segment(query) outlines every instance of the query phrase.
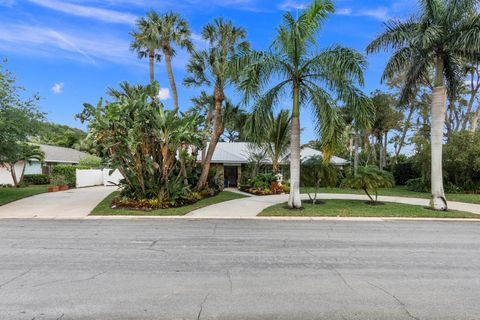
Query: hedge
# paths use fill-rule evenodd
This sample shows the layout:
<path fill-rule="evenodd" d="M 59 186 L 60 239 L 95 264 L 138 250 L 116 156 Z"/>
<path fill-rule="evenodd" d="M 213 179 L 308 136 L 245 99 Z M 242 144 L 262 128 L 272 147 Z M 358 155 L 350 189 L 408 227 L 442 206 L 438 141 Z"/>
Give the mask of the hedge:
<path fill-rule="evenodd" d="M 91 169 L 88 167 L 76 165 L 57 165 L 53 167 L 52 174 L 53 177 L 59 176 L 63 176 L 67 184 L 71 187 L 76 187 L 76 170 L 79 169 Z"/>
<path fill-rule="evenodd" d="M 44 174 L 25 174 L 23 178 L 23 182 L 27 184 L 34 185 L 45 185 L 50 183 L 50 178 L 48 175 Z"/>

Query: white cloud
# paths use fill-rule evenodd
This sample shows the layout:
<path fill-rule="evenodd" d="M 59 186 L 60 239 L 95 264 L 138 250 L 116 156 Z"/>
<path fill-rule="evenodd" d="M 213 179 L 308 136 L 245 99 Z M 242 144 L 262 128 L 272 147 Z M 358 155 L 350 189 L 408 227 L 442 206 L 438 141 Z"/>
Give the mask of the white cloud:
<path fill-rule="evenodd" d="M 22 50 L 26 52 L 30 49 L 33 51 L 37 50 L 45 55 L 58 56 L 58 50 L 62 51 L 61 56 L 65 58 L 71 58 L 92 64 L 96 64 L 97 59 L 120 63 L 130 63 L 138 62 L 134 55 L 129 49 L 130 44 L 128 40 L 111 36 L 103 36 L 89 32 L 74 32 L 65 30 L 59 31 L 52 28 L 40 26 L 12 24 L 2 24 L 0 21 L 0 41 L 3 50 L 15 52 L 19 52 L 18 47 L 21 46 Z"/>
<path fill-rule="evenodd" d="M 292 0 L 286 0 L 277 7 L 281 10 L 287 11 L 293 9 L 299 10 L 307 8 L 308 4 L 307 2 L 298 1 Z"/>
<path fill-rule="evenodd" d="M 159 91 L 158 98 L 163 101 L 166 100 L 170 99 L 170 92 L 168 88 L 160 88 Z"/>
<path fill-rule="evenodd" d="M 366 9 L 354 10 L 351 8 L 340 8 L 336 10 L 336 14 L 340 15 L 349 16 L 368 17 L 381 21 L 386 21 L 392 18 L 389 9 L 385 7 L 378 7 L 376 8 L 370 9 Z"/>
<path fill-rule="evenodd" d="M 106 9 L 94 7 L 78 5 L 79 4 L 70 3 L 66 1 L 48 0 L 29 0 L 30 2 L 38 5 L 44 7 L 72 15 L 83 17 L 96 19 L 101 21 L 113 23 L 134 24 L 137 18 L 137 16 L 127 13 Z"/>
<path fill-rule="evenodd" d="M 58 83 L 55 83 L 52 87 L 51 89 L 54 94 L 59 94 L 63 92 L 64 87 L 64 83 L 62 82 Z"/>

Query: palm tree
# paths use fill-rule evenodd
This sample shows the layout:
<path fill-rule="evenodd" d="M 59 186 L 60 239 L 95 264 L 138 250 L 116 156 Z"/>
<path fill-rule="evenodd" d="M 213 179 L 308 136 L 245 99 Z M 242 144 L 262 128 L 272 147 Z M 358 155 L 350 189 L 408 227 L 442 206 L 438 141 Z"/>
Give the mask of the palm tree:
<path fill-rule="evenodd" d="M 371 53 L 391 49 L 395 51 L 386 66 L 381 80 L 390 79 L 405 71 L 406 80 L 401 97 L 401 103 L 409 100 L 420 85 L 426 81 L 430 70 L 434 70 L 435 76 L 431 109 L 432 118 L 431 135 L 431 190 L 432 194 L 431 207 L 436 210 L 444 210 L 448 208 L 443 186 L 442 163 L 442 146 L 445 121 L 447 87 L 453 91 L 458 81 L 459 65 L 460 61 L 471 61 L 480 51 L 480 14 L 476 11 L 478 0 L 419 0 L 420 6 L 420 13 L 406 21 L 393 20 L 386 24 L 386 31 L 375 39 L 367 48 L 367 52 Z"/>
<path fill-rule="evenodd" d="M 342 120 L 338 113 L 336 103 L 337 99 L 350 106 L 357 113 L 369 113 L 371 109 L 371 101 L 355 87 L 355 83 L 363 84 L 363 71 L 366 65 L 366 60 L 362 55 L 350 49 L 336 46 L 321 51 L 317 50 L 316 36 L 326 18 L 334 12 L 334 7 L 330 0 L 316 0 L 295 19 L 291 13 L 284 14 L 283 21 L 269 52 L 250 52 L 237 59 L 236 71 L 243 74 L 239 80 L 239 86 L 244 92 L 246 103 L 253 98 L 257 100 L 254 112 L 265 113 L 264 109 L 270 109 L 277 104 L 282 96 L 286 94 L 292 97 L 292 117 L 290 179 L 291 187 L 289 206 L 295 208 L 301 208 L 300 189 L 300 106 L 311 106 L 316 114 L 319 132 L 322 138 L 326 161 L 336 147 L 336 142 L 342 134 Z M 279 81 L 278 84 L 270 88 L 271 81 Z"/>
<path fill-rule="evenodd" d="M 178 14 L 170 12 L 160 16 L 159 33 L 159 41 L 161 49 L 165 58 L 166 67 L 174 102 L 174 111 L 178 113 L 179 106 L 177 89 L 172 69 L 171 59 L 175 56 L 176 52 L 172 45 L 173 44 L 181 48 L 185 48 L 192 52 L 193 46 L 190 39 L 191 33 L 187 21 Z"/>
<path fill-rule="evenodd" d="M 130 48 L 133 51 L 135 51 L 140 59 L 148 57 L 149 61 L 150 84 L 155 81 L 154 72 L 154 65 L 155 61 L 160 62 L 161 58 L 157 51 L 161 45 L 159 41 L 159 29 L 161 18 L 156 12 L 152 10 L 147 13 L 146 17 L 143 17 L 137 20 L 136 24 L 138 31 L 131 32 L 130 34 L 133 38 Z"/>
<path fill-rule="evenodd" d="M 213 87 L 213 94 L 215 105 L 213 120 L 213 129 L 207 152 L 204 160 L 202 164 L 202 172 L 199 180 L 196 189 L 200 190 L 204 188 L 206 184 L 210 167 L 210 163 L 217 144 L 224 131 L 224 123 L 222 117 L 222 108 L 225 97 L 225 89 L 234 79 L 230 61 L 234 55 L 249 48 L 249 43 L 245 40 L 246 36 L 246 32 L 243 28 L 235 27 L 232 22 L 221 19 L 217 19 L 212 23 L 207 25 L 203 28 L 202 35 L 203 39 L 207 41 L 209 45 L 208 49 L 198 52 L 193 52 L 189 63 L 187 69 L 190 74 L 184 81 L 186 86 L 200 86 L 205 85 Z"/>
<path fill-rule="evenodd" d="M 263 152 L 272 162 L 272 173 L 277 174 L 280 170 L 280 162 L 287 154 L 290 146 L 291 130 L 291 118 L 289 110 L 283 110 L 275 117 L 272 111 L 265 117 L 258 119 L 258 115 L 254 114 L 250 116 L 245 127 L 248 133 L 249 139 L 256 143 Z M 261 121 L 261 125 L 257 124 Z"/>

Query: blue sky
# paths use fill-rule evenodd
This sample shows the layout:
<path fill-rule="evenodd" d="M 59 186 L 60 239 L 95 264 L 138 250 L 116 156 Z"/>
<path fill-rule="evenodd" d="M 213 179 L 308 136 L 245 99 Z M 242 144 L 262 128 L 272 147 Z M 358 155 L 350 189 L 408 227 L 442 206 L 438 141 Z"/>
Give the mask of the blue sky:
<path fill-rule="evenodd" d="M 197 47 L 203 45 L 199 35 L 203 26 L 217 17 L 222 16 L 245 28 L 254 49 L 266 49 L 275 35 L 275 28 L 281 21 L 284 11 L 301 9 L 309 1 L 291 0 L 166 0 L 0 0 L 0 58 L 8 58 L 8 68 L 16 73 L 18 83 L 27 88 L 30 93 L 39 93 L 42 98 L 40 108 L 47 113 L 49 121 L 81 128 L 86 128 L 73 118 L 81 110 L 84 102 L 96 103 L 109 87 L 115 87 L 124 80 L 134 83 L 148 83 L 148 61 L 137 59 L 135 54 L 129 51 L 130 38 L 129 33 L 134 27 L 135 20 L 151 8 L 159 11 L 172 10 L 181 13 L 189 21 Z M 382 23 L 392 18 L 403 18 L 415 12 L 416 0 L 337 0 L 335 4 L 337 12 L 327 21 L 318 41 L 323 48 L 337 43 L 364 52 L 366 46 L 383 28 Z M 185 88 L 181 85 L 189 55 L 181 51 L 173 62 L 179 93 L 181 109 L 185 110 L 190 107 L 190 98 L 198 94 L 198 89 Z M 368 93 L 380 87 L 380 78 L 387 56 L 380 54 L 368 57 L 369 64 L 364 91 Z M 303 143 L 315 138 L 314 124 L 310 110 L 306 109 L 302 111 Z M 164 91 L 164 105 L 171 108 L 172 100 L 168 98 L 168 83 L 164 64 L 156 65 L 156 77 Z M 232 100 L 238 101 L 239 97 L 234 91 L 228 90 Z M 289 108 L 291 103 L 287 100 L 283 108 Z"/>

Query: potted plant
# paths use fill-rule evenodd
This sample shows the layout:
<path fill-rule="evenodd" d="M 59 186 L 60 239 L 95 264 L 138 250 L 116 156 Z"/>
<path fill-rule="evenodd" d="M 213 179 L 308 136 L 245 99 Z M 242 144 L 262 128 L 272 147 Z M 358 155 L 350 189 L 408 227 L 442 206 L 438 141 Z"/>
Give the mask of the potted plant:
<path fill-rule="evenodd" d="M 50 186 L 48 188 L 48 192 L 55 192 L 59 191 L 59 186 L 55 185 Z"/>
<path fill-rule="evenodd" d="M 56 186 L 58 186 L 59 190 L 57 191 L 65 191 L 69 189 L 68 183 L 67 182 L 65 178 L 65 176 L 61 175 L 56 175 L 53 180 L 53 184 Z"/>

